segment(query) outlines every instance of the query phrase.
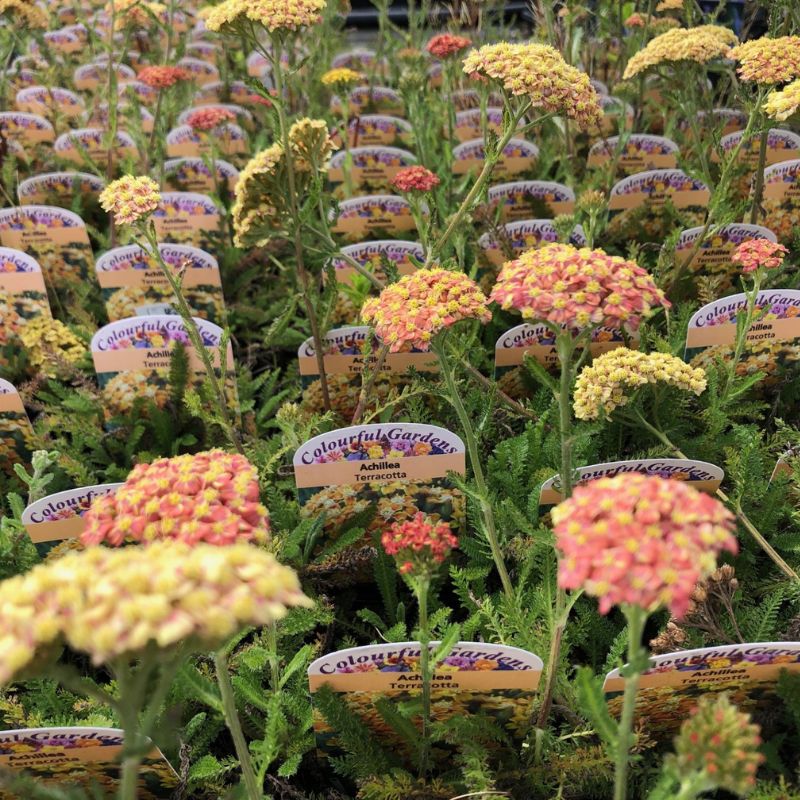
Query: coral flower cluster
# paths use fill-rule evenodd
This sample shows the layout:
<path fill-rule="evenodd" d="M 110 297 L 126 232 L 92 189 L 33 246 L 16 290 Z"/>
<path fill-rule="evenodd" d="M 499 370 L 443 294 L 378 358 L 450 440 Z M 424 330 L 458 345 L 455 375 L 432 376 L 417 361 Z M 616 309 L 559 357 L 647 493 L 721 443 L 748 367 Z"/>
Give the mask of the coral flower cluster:
<path fill-rule="evenodd" d="M 103 543 L 118 547 L 127 541 L 148 542 L 160 539 L 175 539 L 191 544 L 202 542 L 215 545 L 228 545 L 240 540 L 263 542 L 269 537 L 269 522 L 267 510 L 259 501 L 259 490 L 256 470 L 244 456 L 215 450 L 196 454 L 160 459 L 150 464 L 138 464 L 117 492 L 96 500 L 84 516 L 86 526 L 81 538 L 82 544 L 91 545 Z"/>
<path fill-rule="evenodd" d="M 465 37 L 446 33 L 434 36 L 429 41 L 426 48 L 429 53 L 436 58 L 440 59 L 444 59 L 457 54 L 461 52 L 472 45 L 472 41 Z"/>
<path fill-rule="evenodd" d="M 635 263 L 616 256 L 610 256 L 602 250 L 580 249 L 568 244 L 554 243 L 541 248 L 526 251 L 518 259 L 504 263 L 490 297 L 505 309 L 514 308 L 521 312 L 523 317 L 573 329 L 583 329 L 593 325 L 636 330 L 641 320 L 648 315 L 653 307 L 670 305 L 649 274 Z"/>
<path fill-rule="evenodd" d="M 591 83 L 588 75 L 566 63 L 560 53 L 549 45 L 500 43 L 483 46 L 467 55 L 464 61 L 463 71 L 471 76 L 475 74 L 497 81 L 508 94 L 528 98 L 533 106 L 546 112 L 565 115 L 576 121 L 581 128 L 586 129 L 598 124 L 602 116 L 597 94 Z"/>
<path fill-rule="evenodd" d="M 796 113 L 800 107 L 800 80 L 796 80 L 779 90 L 772 91 L 768 96 L 764 104 L 763 108 L 767 116 L 779 121 L 784 121 Z"/>
<path fill-rule="evenodd" d="M 37 5 L 27 0 L 0 0 L 0 16 L 6 16 L 11 19 L 14 24 L 33 29 L 46 29 L 48 26 L 48 18 L 46 13 Z"/>
<path fill-rule="evenodd" d="M 728 52 L 728 57 L 738 62 L 737 73 L 743 81 L 761 84 L 783 84 L 800 77 L 800 36 L 785 36 L 776 38 L 764 37 L 739 44 Z"/>
<path fill-rule="evenodd" d="M 310 26 L 320 21 L 322 12 L 326 5 L 325 0 L 226 0 L 213 8 L 206 17 L 205 24 L 210 31 L 227 31 L 248 23 L 264 26 L 271 33 L 289 30 L 293 31 Z"/>
<path fill-rule="evenodd" d="M 686 61 L 701 64 L 705 64 L 715 59 L 725 57 L 730 47 L 736 44 L 738 40 L 733 32 L 720 26 L 706 25 L 689 29 L 677 28 L 669 30 L 653 39 L 640 51 L 631 58 L 626 67 L 624 74 L 625 81 L 652 68 L 665 64 L 673 64 Z"/>
<path fill-rule="evenodd" d="M 628 28 L 640 28 L 645 27 L 646 21 L 644 17 L 638 12 L 634 12 L 624 20 L 624 26 Z"/>
<path fill-rule="evenodd" d="M 582 371 L 577 380 L 574 395 L 574 408 L 577 419 L 597 419 L 603 410 L 607 415 L 628 402 L 630 393 L 645 385 L 660 383 L 699 395 L 706 389 L 707 383 L 705 372 L 702 368 L 691 366 L 671 354 L 656 352 L 648 354 L 626 348 L 617 348 L 598 357 Z"/>
<path fill-rule="evenodd" d="M 487 299 L 476 283 L 463 273 L 436 268 L 418 270 L 385 288 L 378 297 L 368 300 L 363 306 L 362 317 L 366 323 L 373 325 L 378 336 L 389 348 L 391 352 L 398 352 L 415 348 L 426 351 L 430 349 L 432 338 L 441 331 L 464 319 L 477 319 L 485 323 L 491 319 Z"/>
<path fill-rule="evenodd" d="M 788 251 L 785 246 L 765 239 L 755 239 L 742 242 L 737 248 L 732 257 L 732 262 L 742 265 L 742 272 L 746 274 L 753 273 L 760 269 L 768 270 L 777 269 L 782 265 L 784 258 Z"/>
<path fill-rule="evenodd" d="M 459 543 L 448 523 L 431 521 L 420 511 L 410 520 L 392 525 L 382 535 L 381 542 L 386 553 L 397 558 L 400 563 L 400 573 L 430 574 L 436 566 L 444 562 L 450 553 Z"/>
<path fill-rule="evenodd" d="M 634 605 L 651 612 L 665 605 L 679 619 L 688 610 L 695 584 L 715 569 L 717 555 L 722 551 L 737 552 L 733 515 L 717 500 L 685 483 L 654 476 L 628 473 L 611 478 L 597 479 L 577 487 L 571 497 L 552 510 L 556 543 L 562 554 L 559 566 L 559 584 L 566 589 L 582 589 L 599 600 L 599 613 L 606 614 L 616 605 Z"/>
<path fill-rule="evenodd" d="M 143 68 L 138 74 L 137 79 L 152 88 L 159 89 L 164 89 L 169 88 L 182 81 L 190 80 L 191 75 L 185 68 L 174 66 L 164 66 L 154 65 Z"/>
<path fill-rule="evenodd" d="M 145 176 L 136 177 L 128 175 L 111 182 L 101 193 L 99 199 L 101 207 L 106 211 L 113 214 L 115 223 L 119 225 L 132 225 L 156 210 L 161 200 L 161 196 L 158 184 L 152 178 Z"/>
<path fill-rule="evenodd" d="M 247 625 L 266 625 L 285 616 L 288 607 L 312 604 L 302 593 L 295 571 L 279 564 L 271 554 L 244 542 L 229 547 L 193 546 L 177 541 L 161 541 L 145 547 L 106 548 L 101 546 L 69 553 L 0 584 L 0 685 L 8 682 L 61 642 L 89 655 L 95 665 L 135 656 L 152 642 L 164 650 L 179 645 L 212 650 Z"/>
<path fill-rule="evenodd" d="M 192 129 L 205 132 L 211 131 L 227 123 L 235 122 L 236 116 L 234 112 L 229 109 L 211 106 L 207 108 L 198 108 L 187 115 L 186 122 Z"/>
<path fill-rule="evenodd" d="M 429 192 L 440 184 L 440 179 L 432 172 L 423 166 L 411 166 L 400 169 L 391 180 L 391 185 L 398 190 L 405 193 L 418 192 Z"/>
<path fill-rule="evenodd" d="M 751 722 L 749 715 L 738 710 L 725 695 L 708 694 L 699 697 L 697 706 L 692 710 L 691 715 L 683 724 L 675 742 L 675 753 L 669 762 L 682 777 L 695 771 L 703 772 L 709 784 L 738 796 L 744 796 L 750 793 L 756 782 L 756 772 L 765 757 L 757 751 L 761 741 L 759 726 Z"/>

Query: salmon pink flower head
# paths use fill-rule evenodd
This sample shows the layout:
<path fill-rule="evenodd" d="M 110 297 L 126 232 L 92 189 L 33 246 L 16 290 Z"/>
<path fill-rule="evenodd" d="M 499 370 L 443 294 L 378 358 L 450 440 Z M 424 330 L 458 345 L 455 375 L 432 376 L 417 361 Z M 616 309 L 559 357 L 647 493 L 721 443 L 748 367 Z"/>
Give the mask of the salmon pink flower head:
<path fill-rule="evenodd" d="M 559 585 L 565 589 L 585 589 L 588 594 L 599 598 L 599 613 L 606 614 L 616 605 L 634 605 L 651 612 L 665 605 L 677 619 L 689 609 L 695 584 L 714 570 L 717 556 L 722 550 L 737 553 L 737 542 L 733 534 L 735 518 L 718 500 L 682 482 L 634 473 L 593 480 L 577 487 L 571 496 L 552 510 L 556 543 L 562 555 L 559 566 Z"/>
<path fill-rule="evenodd" d="M 427 51 L 433 56 L 438 59 L 444 59 L 457 54 L 471 46 L 472 41 L 465 37 L 445 33 L 432 37 L 429 41 L 426 47 Z"/>
<path fill-rule="evenodd" d="M 427 192 L 431 191 L 440 184 L 440 179 L 431 171 L 423 166 L 415 166 L 402 167 L 391 180 L 391 186 L 404 193 L 421 192 Z"/>
<path fill-rule="evenodd" d="M 213 7 L 206 17 L 205 22 L 206 27 L 209 31 L 234 33 L 239 29 L 255 24 L 262 26 L 271 33 L 286 31 L 294 31 L 313 25 L 321 20 L 321 13 L 326 7 L 326 0 L 226 0 Z"/>
<path fill-rule="evenodd" d="M 503 265 L 490 298 L 506 309 L 514 308 L 521 312 L 523 317 L 577 330 L 596 325 L 635 331 L 643 319 L 657 306 L 671 307 L 669 302 L 648 273 L 632 261 L 609 255 L 600 249 L 578 248 L 568 244 L 552 243 L 541 248 L 526 251 L 518 258 Z"/>
<path fill-rule="evenodd" d="M 395 523 L 382 534 L 381 542 L 386 553 L 395 557 L 400 563 L 400 572 L 404 574 L 430 575 L 438 565 L 444 562 L 450 553 L 459 543 L 449 524 L 442 522 L 431 522 L 422 512 L 418 512 L 412 519 L 402 523 Z"/>
<path fill-rule="evenodd" d="M 136 176 L 127 175 L 112 182 L 100 193 L 99 200 L 101 207 L 106 211 L 113 214 L 115 223 L 119 225 L 132 225 L 155 211 L 161 200 L 161 196 L 158 184 L 148 176 Z"/>
<path fill-rule="evenodd" d="M 186 124 L 190 126 L 194 130 L 207 132 L 227 123 L 235 122 L 236 116 L 230 109 L 214 107 L 196 109 L 186 116 Z"/>
<path fill-rule="evenodd" d="M 752 239 L 740 243 L 732 257 L 732 262 L 742 265 L 742 273 L 747 274 L 755 272 L 760 269 L 768 270 L 777 269 L 782 265 L 784 258 L 788 251 L 785 246 L 765 239 Z"/>
<path fill-rule="evenodd" d="M 100 665 L 121 658 L 135 658 L 152 643 L 162 650 L 188 646 L 197 651 L 214 650 L 245 627 L 266 625 L 284 617 L 289 607 L 313 605 L 301 591 L 297 574 L 261 548 L 241 542 L 223 548 L 204 544 L 194 546 L 173 540 L 157 542 L 147 546 L 118 548 L 94 547 L 68 553 L 0 583 L 0 686 L 29 669 L 61 643 L 90 656 L 93 664 Z"/>
<path fill-rule="evenodd" d="M 640 28 L 645 26 L 646 22 L 645 18 L 638 12 L 633 12 L 630 16 L 626 18 L 624 22 L 624 26 L 628 28 Z"/>
<path fill-rule="evenodd" d="M 533 107 L 554 114 L 561 114 L 575 120 L 583 130 L 598 125 L 602 117 L 598 96 L 587 74 L 568 64 L 554 47 L 542 44 L 513 44 L 504 42 L 499 44 L 485 45 L 467 55 L 463 63 L 464 72 L 472 77 L 475 73 L 499 83 L 508 94 L 529 99 Z"/>
<path fill-rule="evenodd" d="M 266 542 L 269 535 L 269 521 L 267 509 L 259 502 L 259 489 L 256 469 L 244 456 L 213 450 L 196 454 L 160 459 L 150 464 L 138 464 L 117 492 L 97 499 L 84 516 L 86 526 L 80 540 L 85 545 L 105 544 L 119 546 L 129 541 L 148 542 L 160 539 L 176 539 L 193 545 L 203 542 L 215 545 L 230 545 L 238 541 Z"/>
<path fill-rule="evenodd" d="M 739 62 L 737 70 L 739 76 L 743 81 L 761 84 L 783 84 L 800 77 L 800 36 L 784 36 L 775 38 L 763 37 L 745 42 L 730 49 L 727 54 L 728 58 Z"/>
<path fill-rule="evenodd" d="M 362 319 L 374 327 L 378 336 L 389 348 L 390 352 L 399 352 L 415 348 L 425 351 L 430 350 L 432 338 L 441 331 L 464 319 L 477 319 L 484 323 L 492 319 L 488 307 L 488 300 L 475 282 L 463 273 L 436 268 L 420 269 L 385 288 L 378 297 L 367 300 L 362 309 Z"/>
<path fill-rule="evenodd" d="M 178 83 L 190 79 L 191 75 L 186 69 L 176 66 L 157 66 L 145 66 L 138 74 L 138 80 L 152 88 L 161 89 L 169 88 Z"/>

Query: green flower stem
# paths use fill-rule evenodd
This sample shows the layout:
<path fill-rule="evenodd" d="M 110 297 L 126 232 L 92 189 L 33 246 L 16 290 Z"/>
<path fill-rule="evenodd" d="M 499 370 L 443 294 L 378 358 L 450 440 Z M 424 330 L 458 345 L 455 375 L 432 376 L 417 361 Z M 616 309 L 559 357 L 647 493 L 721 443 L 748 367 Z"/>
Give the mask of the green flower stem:
<path fill-rule="evenodd" d="M 500 576 L 505 596 L 509 599 L 513 599 L 514 591 L 499 544 L 494 514 L 489 497 L 489 492 L 483 469 L 475 431 L 460 396 L 445 344 L 446 333 L 438 336 L 433 344 L 433 349 L 439 360 L 439 364 L 449 398 L 452 403 L 461 424 L 477 488 L 484 532 L 490 547 L 494 562 Z"/>
<path fill-rule="evenodd" d="M 203 343 L 193 319 L 192 312 L 185 299 L 180 282 L 172 270 L 161 257 L 154 226 L 151 221 L 143 230 L 147 240 L 147 246 L 143 247 L 156 260 L 169 283 L 174 295 L 178 311 L 183 321 L 186 332 L 205 369 L 209 383 L 214 393 L 218 411 L 230 441 L 239 453 L 245 455 L 241 440 L 232 418 L 224 390 L 224 376 L 219 379 L 211 356 Z M 224 361 L 226 354 L 220 353 L 221 360 Z"/>
<path fill-rule="evenodd" d="M 615 769 L 614 800 L 625 800 L 627 793 L 627 784 L 629 753 L 634 740 L 632 732 L 636 697 L 641 674 L 647 663 L 647 657 L 641 643 L 648 614 L 637 606 L 627 606 L 623 608 L 628 624 L 628 667 L 630 671 L 626 676 L 622 712 L 618 729 L 617 748 L 615 760 Z"/>
<path fill-rule="evenodd" d="M 750 224 L 756 224 L 760 215 L 764 186 L 764 170 L 766 162 L 769 128 L 761 132 L 759 151 L 759 155 L 756 169 L 752 203 L 750 211 Z"/>
<path fill-rule="evenodd" d="M 239 761 L 248 800 L 261 800 L 263 793 L 259 787 L 246 739 L 243 732 L 236 706 L 235 699 L 228 669 L 228 663 L 225 653 L 221 650 L 215 653 L 214 659 L 216 675 L 221 697 L 226 723 L 233 739 L 235 750 Z"/>
<path fill-rule="evenodd" d="M 414 582 L 418 603 L 419 617 L 420 668 L 422 680 L 422 730 L 419 761 L 419 775 L 421 779 L 427 774 L 430 750 L 429 733 L 431 718 L 431 693 L 432 673 L 429 648 L 430 636 L 428 614 L 428 597 L 431 579 L 427 576 L 420 576 Z"/>
<path fill-rule="evenodd" d="M 283 67 L 281 61 L 282 50 L 280 37 L 275 35 L 272 39 L 273 49 L 272 55 L 260 46 L 257 37 L 254 37 L 256 46 L 272 65 L 272 74 L 277 94 L 274 105 L 278 113 L 279 127 L 287 174 L 287 187 L 291 219 L 297 227 L 293 236 L 296 266 L 301 295 L 309 323 L 314 344 L 324 409 L 330 413 L 332 409 L 324 359 L 323 341 L 316 312 L 310 296 L 310 276 L 304 265 L 302 235 L 301 237 L 299 206 L 296 188 L 296 180 L 284 100 L 284 83 Z"/>
<path fill-rule="evenodd" d="M 366 382 L 362 382 L 357 405 L 351 424 L 352 426 L 359 425 L 363 417 L 370 394 L 381 371 L 389 351 L 388 345 L 383 344 L 379 349 L 374 366 L 373 366 Z"/>
<path fill-rule="evenodd" d="M 723 402 L 727 399 L 728 393 L 735 377 L 738 364 L 745 347 L 748 334 L 752 325 L 755 312 L 756 303 L 761 283 L 761 272 L 760 268 L 755 274 L 753 286 L 751 290 L 745 292 L 746 296 L 746 305 L 744 323 L 739 326 L 737 314 L 737 326 L 735 347 L 733 358 L 727 366 L 726 378 L 721 394 Z"/>
<path fill-rule="evenodd" d="M 454 215 L 450 219 L 448 226 L 438 239 L 431 247 L 426 256 L 425 266 L 429 267 L 437 259 L 465 217 L 471 210 L 480 193 L 488 181 L 497 162 L 504 149 L 515 133 L 519 122 L 530 108 L 530 102 L 526 102 L 514 114 L 496 147 L 495 152 L 487 155 L 482 169 L 469 192 Z"/>

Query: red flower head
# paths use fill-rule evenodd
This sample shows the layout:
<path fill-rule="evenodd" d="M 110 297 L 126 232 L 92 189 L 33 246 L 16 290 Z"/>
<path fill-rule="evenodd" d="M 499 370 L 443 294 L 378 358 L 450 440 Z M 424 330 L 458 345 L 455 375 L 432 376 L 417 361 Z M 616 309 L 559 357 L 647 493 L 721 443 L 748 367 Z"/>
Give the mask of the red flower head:
<path fill-rule="evenodd" d="M 177 66 L 147 66 L 138 73 L 138 80 L 147 85 L 153 88 L 160 89 L 165 89 L 170 87 L 181 81 L 189 80 L 191 77 L 190 73 L 185 69 Z"/>
<path fill-rule="evenodd" d="M 722 550 L 737 553 L 738 544 L 733 534 L 735 518 L 719 501 L 685 483 L 659 477 L 630 473 L 615 477 L 598 479 L 577 487 L 571 497 L 552 510 L 556 543 L 563 556 L 559 566 L 559 585 L 566 589 L 582 588 L 599 599 L 599 611 L 605 615 L 615 605 L 636 605 L 650 612 L 666 605 L 678 619 L 687 611 L 697 582 L 715 569 L 717 556 Z"/>
<path fill-rule="evenodd" d="M 436 58 L 443 59 L 457 54 L 464 50 L 472 45 L 472 41 L 467 38 L 450 34 L 442 34 L 434 36 L 428 43 L 427 48 L 428 52 Z"/>
<path fill-rule="evenodd" d="M 400 569 L 401 573 L 429 574 L 440 564 L 444 562 L 453 548 L 457 547 L 458 541 L 450 526 L 443 522 L 433 523 L 420 511 L 412 520 L 394 524 L 383 533 L 381 541 L 386 554 L 396 557 L 401 564 Z"/>
<path fill-rule="evenodd" d="M 399 170 L 391 181 L 391 186 L 404 193 L 417 192 L 428 192 L 440 184 L 440 179 L 433 172 L 422 166 L 409 166 Z"/>
<path fill-rule="evenodd" d="M 767 270 L 779 268 L 782 264 L 785 256 L 788 252 L 787 248 L 780 244 L 772 242 L 766 239 L 752 239 L 740 243 L 732 257 L 732 261 L 742 265 L 742 273 L 747 274 L 755 272 L 760 268 Z"/>
<path fill-rule="evenodd" d="M 231 110 L 217 107 L 211 107 L 193 110 L 186 118 L 186 123 L 195 130 L 202 131 L 210 131 L 226 123 L 235 122 L 236 116 Z"/>

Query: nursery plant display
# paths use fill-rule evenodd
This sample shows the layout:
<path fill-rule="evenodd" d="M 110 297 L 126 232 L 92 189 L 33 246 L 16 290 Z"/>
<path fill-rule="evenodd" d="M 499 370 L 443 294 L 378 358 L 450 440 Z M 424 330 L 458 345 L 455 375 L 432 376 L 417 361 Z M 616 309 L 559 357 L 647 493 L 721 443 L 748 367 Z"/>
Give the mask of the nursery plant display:
<path fill-rule="evenodd" d="M 81 0 L 75 3 L 0 1 L 0 798 L 63 800 L 456 800 L 463 797 L 526 800 L 800 798 L 800 6 L 790 0 L 711 4 L 694 0 L 534 1 L 520 20 L 501 2 L 393 3 L 373 0 L 377 30 L 352 30 L 344 0 Z"/>

